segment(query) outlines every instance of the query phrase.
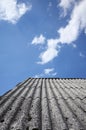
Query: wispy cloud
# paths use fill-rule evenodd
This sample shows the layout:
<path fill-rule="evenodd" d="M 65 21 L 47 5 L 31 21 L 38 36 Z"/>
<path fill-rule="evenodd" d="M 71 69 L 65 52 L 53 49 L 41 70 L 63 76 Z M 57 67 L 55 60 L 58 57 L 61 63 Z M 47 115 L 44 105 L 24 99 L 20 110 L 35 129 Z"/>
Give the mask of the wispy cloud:
<path fill-rule="evenodd" d="M 44 44 L 46 39 L 42 34 L 38 37 L 39 36 L 35 36 L 32 41 L 32 44 L 36 45 L 39 44 Z"/>
<path fill-rule="evenodd" d="M 47 75 L 54 71 L 54 68 L 48 68 L 44 70 L 44 73 Z"/>
<path fill-rule="evenodd" d="M 86 29 L 85 27 L 84 33 L 86 34 Z"/>
<path fill-rule="evenodd" d="M 0 20 L 8 21 L 9 22 L 13 24 L 17 23 L 17 22 L 26 12 L 31 10 L 32 6 L 31 4 L 27 4 L 27 5 L 24 3 L 18 3 L 17 0 L 0 0 Z"/>
<path fill-rule="evenodd" d="M 85 56 L 81 51 L 79 54 L 80 57 L 85 58 Z"/>
<path fill-rule="evenodd" d="M 53 75 L 51 76 L 56 76 L 57 74 L 57 72 L 55 72 L 51 74 Z"/>
<path fill-rule="evenodd" d="M 57 71 L 56 73 L 54 68 L 46 68 L 48 69 L 44 69 L 44 74 L 47 75 L 55 76 L 57 73 Z"/>
<path fill-rule="evenodd" d="M 48 6 L 51 7 L 52 7 L 52 2 L 49 2 Z"/>
<path fill-rule="evenodd" d="M 47 68 L 45 69 L 44 70 L 41 74 L 34 75 L 36 76 L 33 77 L 37 78 L 49 76 L 51 77 L 52 76 L 56 76 L 57 75 L 57 71 L 56 73 L 54 68 Z"/>
<path fill-rule="evenodd" d="M 52 2 L 49 2 L 48 4 L 47 11 L 49 11 L 53 5 Z"/>
<path fill-rule="evenodd" d="M 36 75 L 32 77 L 36 78 L 39 78 L 44 76 L 44 74 L 36 74 Z"/>
<path fill-rule="evenodd" d="M 77 46 L 76 44 L 72 44 L 72 45 L 75 49 Z"/>

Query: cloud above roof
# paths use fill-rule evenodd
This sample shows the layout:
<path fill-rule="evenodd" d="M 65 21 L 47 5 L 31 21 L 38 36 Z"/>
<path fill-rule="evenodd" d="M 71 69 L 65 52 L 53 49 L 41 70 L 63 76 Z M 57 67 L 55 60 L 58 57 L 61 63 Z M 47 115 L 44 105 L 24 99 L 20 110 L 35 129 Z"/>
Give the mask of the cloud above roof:
<path fill-rule="evenodd" d="M 44 70 L 45 75 L 46 74 L 49 74 L 54 71 L 54 68 L 48 68 Z"/>
<path fill-rule="evenodd" d="M 71 7 L 71 6 L 75 5 L 76 1 L 74 0 L 60 0 L 59 6 L 63 9 L 63 15 L 66 16 L 68 11 Z"/>
<path fill-rule="evenodd" d="M 56 76 L 57 75 L 57 71 L 56 73 L 54 68 L 47 68 L 45 69 L 44 70 L 41 74 L 34 75 L 36 76 L 33 77 L 37 78 L 47 76 Z"/>
<path fill-rule="evenodd" d="M 37 36 L 34 37 L 32 41 L 32 44 L 36 45 L 39 44 L 44 44 L 46 39 L 41 33 L 39 37 Z"/>
<path fill-rule="evenodd" d="M 41 53 L 39 57 L 39 58 L 42 60 L 36 63 L 40 64 L 44 64 L 47 63 L 52 60 L 57 56 L 58 56 L 58 54 L 59 50 L 57 50 L 57 46 L 58 40 L 56 39 L 57 40 L 53 39 L 49 39 L 48 41 L 47 39 L 47 49 L 43 52 Z"/>
<path fill-rule="evenodd" d="M 72 10 L 71 15 L 70 13 L 70 18 L 67 25 L 64 27 L 60 27 L 57 31 L 59 34 L 59 38 L 53 39 L 52 38 L 47 40 L 47 49 L 45 51 L 41 52 L 40 56 L 39 57 L 41 61 L 37 62 L 38 64 L 42 64 L 42 65 L 47 63 L 51 61 L 56 57 L 57 57 L 61 49 L 58 48 L 62 46 L 59 45 L 65 44 L 69 45 L 70 44 L 74 44 L 72 43 L 78 39 L 78 37 L 83 30 L 85 33 L 86 29 L 86 0 L 84 0 L 82 1 L 75 2 L 77 3 L 75 4 L 73 9 Z M 70 7 L 70 3 L 73 2 L 74 2 L 74 0 L 70 0 L 67 7 L 64 6 L 66 5 L 60 3 L 60 6 L 64 7 L 63 8 L 63 9 L 68 8 Z M 62 3 L 63 0 L 61 0 Z M 68 2 L 69 1 L 65 0 L 66 1 Z"/>
<path fill-rule="evenodd" d="M 60 33 L 60 38 L 59 39 L 61 43 L 65 43 L 69 44 L 76 40 L 77 39 L 79 35 L 82 30 L 85 30 L 86 26 L 86 0 L 84 0 L 82 1 L 74 7 L 73 11 L 72 12 L 70 20 L 69 20 L 67 25 L 65 27 L 61 27 L 58 31 L 59 35 Z"/>
<path fill-rule="evenodd" d="M 17 23 L 17 22 L 26 12 L 31 10 L 32 6 L 31 4 L 26 5 L 25 3 L 17 3 L 17 0 L 0 0 L 0 20 L 8 21 L 9 22 L 13 24 Z"/>
<path fill-rule="evenodd" d="M 85 56 L 81 51 L 79 54 L 80 57 L 85 58 Z"/>

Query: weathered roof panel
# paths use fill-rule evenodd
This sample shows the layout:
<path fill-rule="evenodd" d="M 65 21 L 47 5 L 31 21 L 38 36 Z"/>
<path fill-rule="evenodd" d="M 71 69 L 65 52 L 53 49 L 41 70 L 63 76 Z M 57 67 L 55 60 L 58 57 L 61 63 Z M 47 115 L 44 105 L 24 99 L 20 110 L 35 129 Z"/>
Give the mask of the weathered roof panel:
<path fill-rule="evenodd" d="M 54 78 L 29 78 L 23 82 L 18 84 L 15 88 L 10 91 L 9 91 L 3 95 L 0 99 L 0 130 L 86 130 L 86 79 L 70 79 L 64 78 L 66 79 Z"/>

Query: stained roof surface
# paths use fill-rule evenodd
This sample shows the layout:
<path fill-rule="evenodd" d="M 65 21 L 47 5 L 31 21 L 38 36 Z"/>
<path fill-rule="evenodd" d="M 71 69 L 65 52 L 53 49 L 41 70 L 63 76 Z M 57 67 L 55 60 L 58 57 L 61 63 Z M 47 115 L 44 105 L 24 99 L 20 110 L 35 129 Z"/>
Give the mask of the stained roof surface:
<path fill-rule="evenodd" d="M 86 130 L 86 79 L 54 79 L 34 78 L 30 78 L 19 84 L 12 90 L 4 94 L 0 99 L 0 130 Z"/>

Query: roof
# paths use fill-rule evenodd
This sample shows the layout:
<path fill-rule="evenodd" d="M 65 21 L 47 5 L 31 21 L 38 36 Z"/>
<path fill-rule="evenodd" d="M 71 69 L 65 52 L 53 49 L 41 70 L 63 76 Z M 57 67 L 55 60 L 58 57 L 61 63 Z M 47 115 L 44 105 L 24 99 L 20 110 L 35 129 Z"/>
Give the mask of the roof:
<path fill-rule="evenodd" d="M 23 82 L 18 84 L 15 88 L 8 92 L 3 95 L 0 99 L 0 130 L 86 130 L 86 79 L 72 79 L 48 78 L 29 78 Z"/>

